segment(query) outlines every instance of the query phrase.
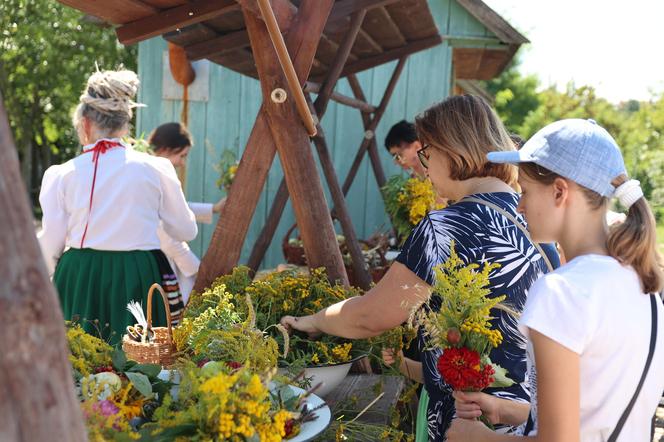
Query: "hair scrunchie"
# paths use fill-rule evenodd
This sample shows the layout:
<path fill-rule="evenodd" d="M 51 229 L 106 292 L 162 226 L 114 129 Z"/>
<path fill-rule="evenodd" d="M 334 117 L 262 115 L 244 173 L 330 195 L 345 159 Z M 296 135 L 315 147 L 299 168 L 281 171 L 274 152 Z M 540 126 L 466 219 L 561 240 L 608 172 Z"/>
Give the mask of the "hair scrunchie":
<path fill-rule="evenodd" d="M 635 202 L 644 197 L 642 189 L 638 180 L 633 180 L 633 179 L 625 182 L 616 188 L 613 196 L 618 199 L 621 205 L 628 209 L 632 206 Z"/>

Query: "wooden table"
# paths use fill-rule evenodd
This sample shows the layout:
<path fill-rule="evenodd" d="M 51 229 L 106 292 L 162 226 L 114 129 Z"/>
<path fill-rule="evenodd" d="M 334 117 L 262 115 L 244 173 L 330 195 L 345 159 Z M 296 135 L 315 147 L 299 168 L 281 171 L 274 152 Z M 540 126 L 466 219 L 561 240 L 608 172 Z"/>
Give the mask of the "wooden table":
<path fill-rule="evenodd" d="M 352 418 L 378 397 L 381 392 L 386 393 L 364 413 L 357 420 L 361 422 L 379 424 L 390 424 L 390 412 L 396 404 L 405 387 L 405 378 L 398 376 L 387 376 L 372 374 L 349 374 L 342 383 L 325 397 L 326 401 L 335 415 L 342 414 Z"/>

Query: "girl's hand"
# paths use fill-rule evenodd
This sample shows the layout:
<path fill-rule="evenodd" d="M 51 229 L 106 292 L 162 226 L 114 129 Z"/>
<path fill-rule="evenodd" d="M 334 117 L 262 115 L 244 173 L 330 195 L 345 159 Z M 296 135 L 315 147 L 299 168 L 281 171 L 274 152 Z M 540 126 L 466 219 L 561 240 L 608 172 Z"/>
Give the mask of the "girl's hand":
<path fill-rule="evenodd" d="M 468 392 L 454 391 L 453 395 L 455 402 L 456 413 L 459 418 L 474 420 L 478 418 L 483 414 L 494 425 L 500 422 L 500 415 L 499 411 L 500 405 L 499 400 L 495 397 L 486 393 L 476 392 Z"/>
<path fill-rule="evenodd" d="M 450 442 L 465 442 L 463 441 L 475 442 L 482 439 L 482 435 L 490 434 L 492 431 L 481 422 L 476 420 L 458 419 L 452 419 L 452 423 L 447 433 L 447 441 Z"/>
<path fill-rule="evenodd" d="M 383 363 L 387 366 L 391 366 L 397 362 L 397 360 L 402 361 L 404 360 L 404 356 L 401 350 L 397 352 L 393 349 L 388 349 L 386 348 L 381 350 Z"/>
<path fill-rule="evenodd" d="M 218 202 L 213 205 L 213 212 L 216 213 L 220 213 L 220 212 L 226 203 L 226 197 L 222 197 Z"/>
<path fill-rule="evenodd" d="M 322 333 L 320 329 L 317 328 L 313 315 L 298 317 L 290 316 L 286 316 L 282 317 L 280 321 L 281 325 L 285 327 L 290 333 L 295 330 L 307 333 L 310 338 L 314 338 L 318 336 Z"/>

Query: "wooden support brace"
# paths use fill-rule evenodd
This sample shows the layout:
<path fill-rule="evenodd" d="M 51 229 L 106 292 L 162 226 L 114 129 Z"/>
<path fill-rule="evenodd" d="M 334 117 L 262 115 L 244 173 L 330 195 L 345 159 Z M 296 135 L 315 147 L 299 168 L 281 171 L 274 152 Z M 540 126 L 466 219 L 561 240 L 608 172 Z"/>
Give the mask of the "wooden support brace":
<path fill-rule="evenodd" d="M 158 13 L 135 21 L 124 25 L 116 29 L 116 33 L 119 41 L 126 45 L 132 44 L 181 28 L 207 20 L 240 9 L 239 5 L 233 0 L 196 0 L 184 5 L 168 9 Z"/>
<path fill-rule="evenodd" d="M 263 106 L 259 112 L 234 179 L 234 183 L 229 192 L 227 201 L 222 210 L 208 249 L 201 263 L 194 289 L 199 292 L 210 285 L 218 276 L 230 273 L 239 260 L 242 247 L 276 152 L 276 146 L 270 132 Z M 299 78 L 307 78 L 317 49 L 318 38 L 321 34 L 327 18 L 324 14 L 318 14 L 308 9 L 294 19 L 291 32 L 287 36 L 286 43 L 293 60 L 295 69 Z"/>
<path fill-rule="evenodd" d="M 368 151 L 374 174 L 379 190 L 386 184 L 386 177 L 380 159 L 376 138 L 373 137 L 368 147 Z M 358 100 L 366 99 L 360 84 L 355 75 L 350 75 L 348 78 L 349 83 L 354 94 Z M 369 115 L 362 113 L 361 116 L 363 122 L 363 126 L 366 131 L 370 127 L 371 121 Z"/>
<path fill-rule="evenodd" d="M 366 10 L 363 9 L 353 13 L 350 23 L 350 27 L 342 43 L 339 47 L 331 69 L 329 70 L 327 78 L 322 83 L 320 92 L 314 104 L 315 113 L 320 117 L 325 113 L 331 95 L 336 85 L 344 65 L 346 63 L 366 15 Z"/>
<path fill-rule="evenodd" d="M 330 95 L 331 100 L 336 102 L 359 110 L 364 113 L 370 114 L 376 111 L 376 107 L 364 101 L 333 91 Z M 304 91 L 308 93 L 319 93 L 321 89 L 320 83 L 308 82 L 305 85 Z"/>
<path fill-rule="evenodd" d="M 87 441 L 87 434 L 79 404 L 74 389 L 71 366 L 67 358 L 69 353 L 65 333 L 64 321 L 57 294 L 49 279 L 43 257 L 35 235 L 32 210 L 28 203 L 27 192 L 21 177 L 17 151 L 11 133 L 6 111 L 0 94 L 0 208 L 0 223 L 2 230 L 0 237 L 0 371 L 0 440 L 16 442 L 41 441 Z"/>
<path fill-rule="evenodd" d="M 406 63 L 407 57 L 400 58 L 387 86 L 386 90 L 379 106 L 369 126 L 365 127 L 365 136 L 361 143 L 357 153 L 342 187 L 342 190 L 345 196 L 349 190 L 361 164 L 364 154 L 375 136 L 375 131 L 383 115 L 390 100 L 402 71 Z"/>

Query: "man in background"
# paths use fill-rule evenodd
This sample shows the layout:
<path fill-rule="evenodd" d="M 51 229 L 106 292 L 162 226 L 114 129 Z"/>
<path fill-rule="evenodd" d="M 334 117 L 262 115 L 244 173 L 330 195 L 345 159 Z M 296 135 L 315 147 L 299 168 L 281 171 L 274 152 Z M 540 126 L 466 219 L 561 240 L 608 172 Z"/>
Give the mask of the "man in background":
<path fill-rule="evenodd" d="M 417 137 L 414 124 L 405 120 L 402 120 L 391 127 L 385 139 L 385 146 L 390 155 L 393 157 L 395 163 L 412 175 L 422 178 L 426 178 L 426 172 L 418 159 L 417 151 L 423 147 Z"/>

